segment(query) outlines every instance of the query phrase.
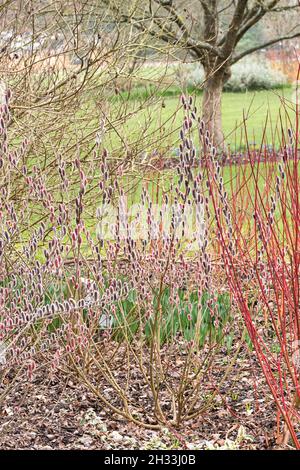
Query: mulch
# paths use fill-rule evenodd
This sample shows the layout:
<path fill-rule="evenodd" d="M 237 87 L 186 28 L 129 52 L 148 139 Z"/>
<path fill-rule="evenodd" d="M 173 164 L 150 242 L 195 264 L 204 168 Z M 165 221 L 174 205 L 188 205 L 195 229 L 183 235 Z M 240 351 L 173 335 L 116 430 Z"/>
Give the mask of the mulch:
<path fill-rule="evenodd" d="M 146 429 L 129 422 L 104 409 L 98 399 L 79 381 L 75 381 L 74 376 L 60 371 L 50 378 L 46 367 L 39 367 L 31 383 L 20 378 L 1 404 L 0 413 L 0 449 L 177 449 L 196 449 L 234 447 L 240 449 L 276 449 L 275 437 L 276 423 L 276 414 L 271 396 L 256 360 L 255 353 L 244 348 L 228 378 L 222 386 L 208 411 L 194 420 L 183 424 L 181 428 L 175 430 L 171 427 L 163 427 L 158 430 Z M 209 377 L 205 380 L 199 393 L 201 398 L 213 391 L 216 384 L 220 381 L 227 358 L 226 350 L 221 350 L 215 360 L 214 366 Z M 136 398 L 141 397 L 139 405 L 151 413 L 151 408 L 144 395 L 139 393 Z M 135 376 L 137 383 L 132 385 L 132 390 L 139 390 L 139 373 Z"/>

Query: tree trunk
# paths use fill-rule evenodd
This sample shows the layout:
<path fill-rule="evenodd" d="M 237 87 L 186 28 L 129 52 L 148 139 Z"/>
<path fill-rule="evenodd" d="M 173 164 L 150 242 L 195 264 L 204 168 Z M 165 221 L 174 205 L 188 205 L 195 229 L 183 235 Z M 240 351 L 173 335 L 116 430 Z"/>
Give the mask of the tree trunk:
<path fill-rule="evenodd" d="M 210 137 L 213 145 L 220 149 L 224 146 L 224 138 L 222 128 L 222 111 L 221 107 L 222 103 L 222 94 L 223 86 L 230 76 L 230 70 L 219 70 L 214 73 L 210 70 L 206 71 L 206 81 L 204 86 L 203 101 L 202 99 L 203 119 L 207 129 L 210 133 Z"/>

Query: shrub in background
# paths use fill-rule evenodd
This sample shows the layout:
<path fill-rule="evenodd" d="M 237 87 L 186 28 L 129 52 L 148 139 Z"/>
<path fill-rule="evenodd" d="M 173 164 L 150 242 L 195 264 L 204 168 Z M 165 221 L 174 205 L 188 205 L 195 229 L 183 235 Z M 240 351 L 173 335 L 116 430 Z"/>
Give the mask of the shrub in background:
<path fill-rule="evenodd" d="M 285 86 L 287 83 L 287 78 L 282 72 L 273 69 L 268 61 L 264 61 L 257 59 L 244 59 L 240 61 L 232 66 L 232 73 L 231 77 L 225 85 L 224 88 L 225 91 L 240 92 L 254 90 L 266 90 L 279 88 Z M 198 64 L 180 65 L 175 71 L 178 83 L 182 86 L 186 88 L 201 87 L 205 79 L 203 67 L 197 63 Z"/>
<path fill-rule="evenodd" d="M 266 61 L 245 59 L 232 66 L 232 75 L 228 82 L 225 85 L 224 89 L 227 91 L 239 92 L 249 90 L 266 90 L 280 88 L 287 84 L 287 78 L 282 72 L 274 70 L 268 61 Z"/>

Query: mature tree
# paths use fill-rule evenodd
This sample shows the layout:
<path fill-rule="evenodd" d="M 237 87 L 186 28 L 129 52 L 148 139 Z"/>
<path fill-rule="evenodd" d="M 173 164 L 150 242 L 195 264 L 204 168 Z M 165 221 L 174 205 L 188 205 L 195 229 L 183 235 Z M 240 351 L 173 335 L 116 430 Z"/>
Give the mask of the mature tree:
<path fill-rule="evenodd" d="M 152 40 L 147 43 L 156 47 L 163 42 L 168 44 L 170 48 L 176 48 L 186 52 L 195 60 L 201 63 L 205 72 L 205 77 L 203 101 L 203 115 L 216 144 L 220 144 L 223 140 L 221 117 L 221 104 L 222 90 L 224 85 L 231 75 L 231 66 L 244 57 L 259 50 L 273 45 L 279 42 L 300 36 L 300 27 L 299 23 L 300 5 L 299 0 L 192 0 L 188 1 L 176 0 L 155 0 L 126 2 L 118 0 L 102 0 L 114 15 L 116 22 L 128 22 L 132 26 L 150 36 Z M 256 25 L 273 15 L 283 16 L 285 21 L 283 34 L 275 34 L 270 38 L 244 50 L 240 46 L 244 37 Z M 286 16 L 293 20 L 286 22 Z"/>

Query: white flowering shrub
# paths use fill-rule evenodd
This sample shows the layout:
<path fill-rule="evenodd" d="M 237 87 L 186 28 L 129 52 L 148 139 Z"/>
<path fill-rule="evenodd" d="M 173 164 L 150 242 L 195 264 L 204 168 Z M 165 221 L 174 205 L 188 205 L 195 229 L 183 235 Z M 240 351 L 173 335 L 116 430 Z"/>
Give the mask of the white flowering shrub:
<path fill-rule="evenodd" d="M 270 89 L 279 88 L 287 84 L 287 77 L 281 72 L 272 68 L 269 62 L 246 59 L 248 60 L 243 60 L 232 66 L 232 75 L 229 81 L 225 84 L 224 89 L 228 91 L 232 91 L 236 92 L 250 90 Z"/>
<path fill-rule="evenodd" d="M 265 61 L 263 62 L 257 59 L 251 59 L 247 58 L 232 66 L 232 73 L 231 77 L 224 87 L 224 90 L 229 91 L 238 92 L 250 90 L 265 90 L 279 88 L 287 84 L 287 78 L 282 72 L 273 69 L 269 63 Z M 201 64 L 184 64 L 177 68 L 176 73 L 178 84 L 184 87 L 200 87 L 204 82 L 204 71 Z"/>

